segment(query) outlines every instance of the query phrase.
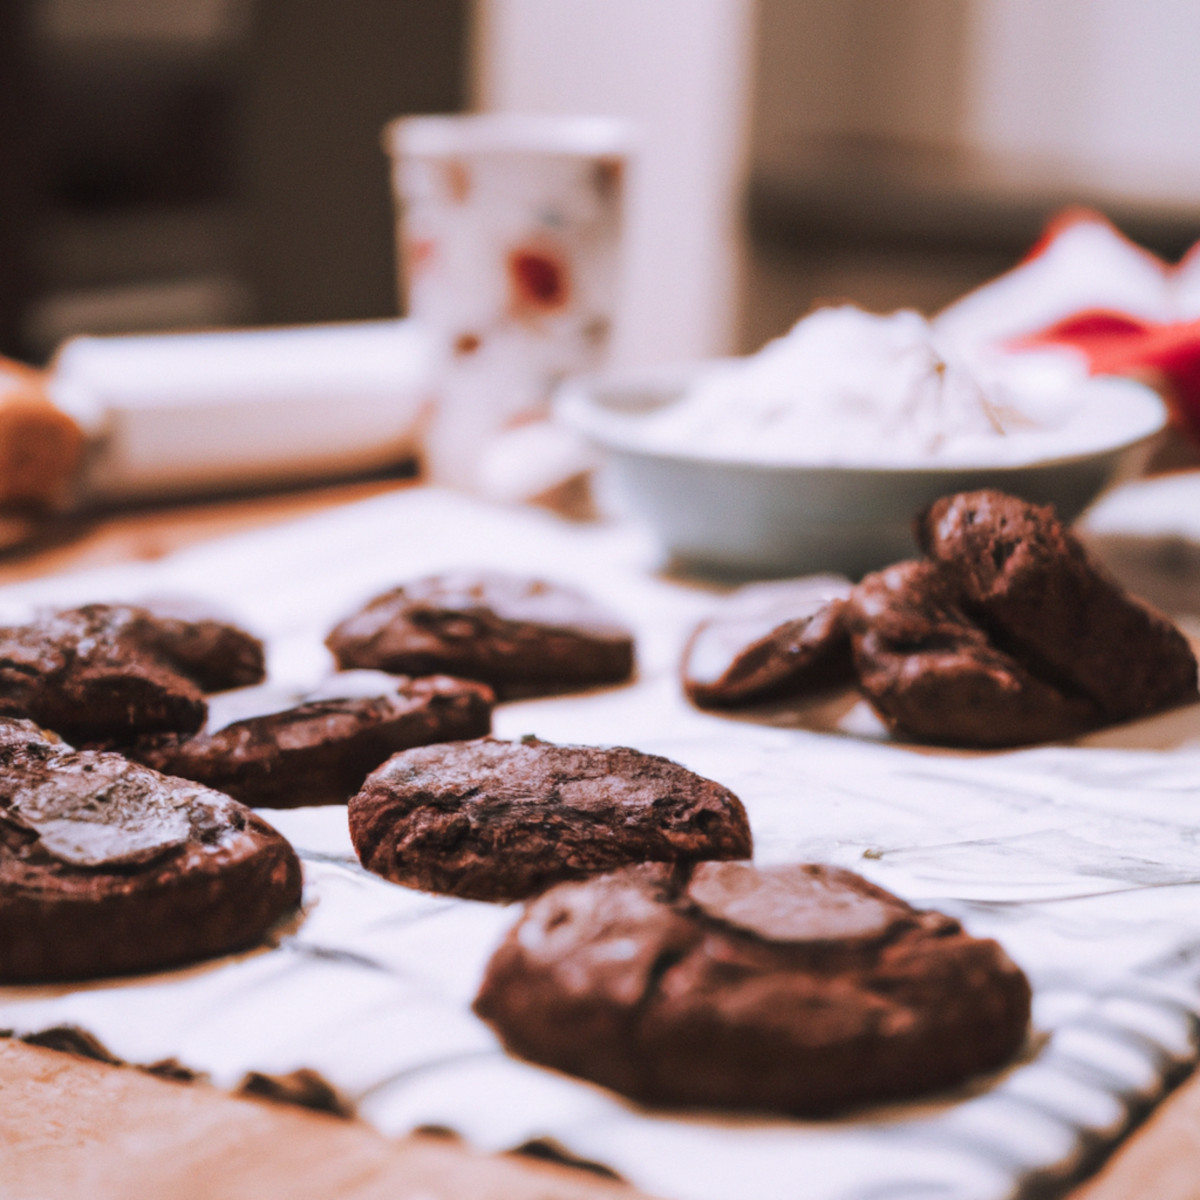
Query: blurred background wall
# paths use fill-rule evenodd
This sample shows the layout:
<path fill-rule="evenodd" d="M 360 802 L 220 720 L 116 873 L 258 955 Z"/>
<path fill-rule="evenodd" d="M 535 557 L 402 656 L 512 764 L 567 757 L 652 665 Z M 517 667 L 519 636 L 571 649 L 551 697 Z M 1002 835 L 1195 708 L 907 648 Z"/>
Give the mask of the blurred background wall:
<path fill-rule="evenodd" d="M 1200 144 L 1194 136 L 1194 117 L 1200 110 L 1200 77 L 1189 63 L 1200 40 L 1200 7 L 1187 0 L 769 0 L 759 0 L 752 77 L 751 163 L 745 209 L 750 263 L 741 312 L 740 341 L 753 346 L 777 330 L 797 311 L 821 299 L 851 298 L 876 309 L 909 305 L 932 311 L 1006 266 L 1035 240 L 1047 216 L 1066 204 L 1100 207 L 1133 237 L 1168 257 L 1177 257 L 1200 236 Z"/>
<path fill-rule="evenodd" d="M 1046 216 L 1064 203 L 1095 204 L 1156 251 L 1175 256 L 1200 236 L 1200 144 L 1192 134 L 1200 97 L 1192 50 L 1200 41 L 1200 7 L 1187 0 L 686 0 L 3 0 L 0 28 L 0 351 L 42 359 L 70 333 L 369 318 L 397 312 L 391 208 L 379 130 L 395 114 L 475 108 L 609 112 L 637 119 L 645 134 L 634 186 L 627 297 L 617 350 L 626 361 L 677 358 L 755 347 L 821 299 L 850 298 L 875 309 L 907 304 L 932 310 L 1011 263 L 1032 242 Z"/>
<path fill-rule="evenodd" d="M 739 0 L 570 0 L 479 0 L 476 51 L 477 106 L 488 110 L 566 113 L 600 111 L 630 119 L 640 133 L 628 198 L 629 237 L 623 301 L 613 356 L 622 363 L 689 359 L 731 349 L 741 283 L 743 185 L 746 161 L 755 5 Z"/>
<path fill-rule="evenodd" d="M 396 312 L 392 211 L 379 131 L 398 112 L 456 111 L 465 105 L 469 87 L 468 0 L 5 0 L 0 5 L 0 344 L 0 351 L 42 358 L 70 333 L 355 319 Z"/>

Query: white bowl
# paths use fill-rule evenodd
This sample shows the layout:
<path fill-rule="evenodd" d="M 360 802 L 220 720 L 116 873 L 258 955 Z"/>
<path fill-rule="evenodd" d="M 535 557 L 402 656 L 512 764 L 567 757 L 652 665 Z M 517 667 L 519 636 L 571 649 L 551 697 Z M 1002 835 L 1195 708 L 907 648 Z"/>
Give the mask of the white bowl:
<path fill-rule="evenodd" d="M 556 400 L 556 417 L 603 451 L 621 503 L 652 526 L 666 550 L 683 566 L 709 573 L 754 577 L 836 570 L 854 578 L 917 553 L 910 527 L 914 516 L 942 495 L 992 486 L 1056 508 L 1060 517 L 1071 522 L 1119 474 L 1132 474 L 1167 421 L 1166 407 L 1156 391 L 1133 381 L 1111 377 L 1087 380 L 1089 420 L 1081 451 L 995 466 L 814 466 L 756 462 L 662 451 L 639 444 L 638 417 L 677 402 L 703 365 L 577 379 L 566 384 Z"/>

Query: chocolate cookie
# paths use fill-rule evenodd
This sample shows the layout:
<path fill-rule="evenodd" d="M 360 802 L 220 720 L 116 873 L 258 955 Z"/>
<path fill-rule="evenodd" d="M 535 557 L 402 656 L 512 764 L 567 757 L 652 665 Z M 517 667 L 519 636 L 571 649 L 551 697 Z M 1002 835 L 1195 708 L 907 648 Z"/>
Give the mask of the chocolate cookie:
<path fill-rule="evenodd" d="M 443 673 L 489 683 L 500 695 L 535 694 L 627 680 L 634 669 L 632 632 L 578 591 L 555 584 L 492 572 L 448 574 L 421 579 L 377 596 L 359 611 L 341 622 L 325 640 L 341 668 L 370 668 L 411 675 Z"/>
<path fill-rule="evenodd" d="M 371 775 L 349 805 L 350 834 L 361 862 L 374 872 L 404 885 L 476 899 L 502 901 L 525 898 L 560 880 L 578 878 L 636 862 L 748 857 L 752 851 L 749 825 L 741 802 L 727 789 L 667 759 L 628 748 L 558 745 L 529 737 L 517 743 L 488 739 L 423 747 L 398 754 Z"/>
<path fill-rule="evenodd" d="M 647 865 L 552 889 L 530 903 L 489 964 L 475 1007 L 514 1054 L 603 1084 L 644 1103 L 823 1115 L 857 1104 L 929 1093 L 1005 1064 L 1023 1043 L 1031 1008 L 1028 981 L 994 941 L 972 938 L 948 915 L 919 910 L 846 870 L 817 864 L 759 868 L 747 863 L 699 863 L 691 868 Z"/>
<path fill-rule="evenodd" d="M 160 616 L 135 606 L 96 604 L 44 614 L 30 624 L 0 629 L 0 717 L 28 718 L 76 743 L 127 740 L 144 732 L 171 731 L 193 732 L 201 727 L 207 710 L 202 693 L 255 684 L 263 678 L 263 647 L 258 640 L 238 628 L 213 620 L 189 621 Z"/>
<path fill-rule="evenodd" d="M 792 696 L 801 696 L 854 680 L 849 637 L 844 624 L 844 609 L 852 584 L 841 576 L 819 575 L 806 578 L 750 585 L 732 593 L 722 604 L 718 612 L 695 628 L 685 648 L 682 667 L 683 688 L 691 701 L 700 707 L 733 707 Z"/>
<path fill-rule="evenodd" d="M 71 750 L 26 721 L 0 721 L 0 981 L 19 982 L 84 979 L 173 966 L 251 946 L 300 900 L 301 872 L 297 857 L 285 839 L 243 805 L 219 793 L 160 774 L 115 754 Z"/>
<path fill-rule="evenodd" d="M 1132 596 L 1102 571 L 1049 507 L 1039 507 L 995 490 L 960 494 L 937 501 L 917 524 L 921 545 L 959 591 L 968 614 L 1040 676 L 1092 701 L 1109 723 L 1137 717 L 1197 698 L 1197 665 L 1188 642 L 1166 617 Z"/>
<path fill-rule="evenodd" d="M 1013 656 L 990 641 L 985 631 L 966 616 L 958 602 L 958 590 L 935 563 L 910 561 L 868 576 L 855 588 L 846 612 L 860 688 L 892 730 L 904 736 L 937 744 L 985 748 L 1018 745 L 1073 736 L 1103 723 L 1100 709 L 1088 699 L 1036 676 Z"/>
<path fill-rule="evenodd" d="M 361 787 L 368 773 L 398 751 L 434 742 L 481 737 L 490 731 L 492 694 L 484 684 L 441 676 L 392 680 L 387 695 L 314 700 L 287 710 L 236 721 L 214 732 L 195 735 L 163 734 L 145 736 L 123 751 L 126 755 L 164 773 L 197 781 L 253 806 L 284 807 L 345 803 Z"/>

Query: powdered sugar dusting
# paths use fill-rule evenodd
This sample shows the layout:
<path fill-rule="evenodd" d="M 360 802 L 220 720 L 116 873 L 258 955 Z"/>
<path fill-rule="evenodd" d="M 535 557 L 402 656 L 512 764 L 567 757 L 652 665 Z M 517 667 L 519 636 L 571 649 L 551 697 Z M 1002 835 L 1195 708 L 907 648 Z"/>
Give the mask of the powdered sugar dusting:
<path fill-rule="evenodd" d="M 1089 404 L 1095 383 L 1087 378 L 1082 362 L 1067 354 L 971 354 L 944 337 L 920 314 L 906 309 L 883 317 L 848 306 L 818 310 L 757 354 L 712 368 L 677 402 L 652 413 L 620 419 L 637 424 L 639 444 L 646 450 L 765 463 L 841 466 L 977 465 L 1018 463 L 1086 450 L 1095 434 L 1096 409 Z"/>

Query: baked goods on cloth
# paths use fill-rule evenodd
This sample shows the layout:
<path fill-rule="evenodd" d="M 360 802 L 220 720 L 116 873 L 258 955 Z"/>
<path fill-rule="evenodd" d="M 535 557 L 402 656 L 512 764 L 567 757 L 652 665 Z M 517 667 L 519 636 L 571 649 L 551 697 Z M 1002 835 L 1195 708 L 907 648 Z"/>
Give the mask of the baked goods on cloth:
<path fill-rule="evenodd" d="M 959 592 L 970 611 L 1021 656 L 1093 702 L 1104 721 L 1118 721 L 1145 715 L 1196 697 L 1197 666 L 1188 641 L 1166 616 L 1130 595 L 1098 566 L 1049 508 L 1040 508 L 994 490 L 955 495 L 936 502 L 916 525 L 922 547 Z"/>
<path fill-rule="evenodd" d="M 532 695 L 628 680 L 634 669 L 633 633 L 620 621 L 577 590 L 548 582 L 491 571 L 450 573 L 422 578 L 379 595 L 337 625 L 325 641 L 342 669 L 369 668 L 410 675 L 444 673 L 486 682 L 501 695 Z"/>
<path fill-rule="evenodd" d="M 826 1114 L 860 1103 L 932 1092 L 1007 1063 L 1023 1042 L 1030 1012 L 1030 985 L 995 941 L 972 938 L 951 917 L 918 909 L 846 870 L 816 864 L 758 867 L 748 863 L 700 863 L 691 868 L 651 864 L 556 887 L 532 901 L 491 960 L 474 1007 L 497 1031 L 509 1050 L 530 1060 L 593 1080 L 644 1103 L 776 1111 L 800 1115 Z"/>
<path fill-rule="evenodd" d="M 816 575 L 803 578 L 747 585 L 731 594 L 716 613 L 699 624 L 685 647 L 682 666 L 683 688 L 689 699 L 700 707 L 731 707 L 804 694 L 853 681 L 849 637 L 844 624 L 844 608 L 852 586 L 850 580 L 840 576 Z"/>
<path fill-rule="evenodd" d="M 1148 715 L 1198 699 L 1196 658 L 1186 638 L 1167 617 L 1126 591 L 1097 564 L 1049 506 L 1039 506 L 994 489 L 945 496 L 915 518 L 914 531 L 926 558 L 901 562 L 867 576 L 858 584 L 822 575 L 739 588 L 693 631 L 683 651 L 683 692 L 700 708 L 731 709 L 771 701 L 802 700 L 823 688 L 855 682 L 892 732 L 932 744 L 984 748 L 1016 746 L 1072 737 L 1103 726 Z"/>
<path fill-rule="evenodd" d="M 916 521 L 918 538 L 930 557 L 925 561 L 898 564 L 866 577 L 853 591 L 847 612 L 860 688 L 890 727 L 903 735 L 940 744 L 995 747 L 1058 739 L 1197 699 L 1197 665 L 1187 640 L 1166 617 L 1125 591 L 1096 565 L 1051 510 L 990 489 L 942 498 Z"/>
<path fill-rule="evenodd" d="M 0 981 L 9 982 L 85 979 L 172 966 L 251 946 L 301 900 L 301 866 L 288 841 L 243 805 L 217 792 L 158 773 L 113 753 L 74 751 L 24 720 L 0 720 Z"/>
<path fill-rule="evenodd" d="M 397 883 L 473 899 L 503 901 L 526 898 L 557 882 L 603 872 L 633 862 L 747 858 L 753 852 L 749 824 L 741 801 L 728 789 L 665 758 L 624 747 L 558 745 L 529 737 L 515 743 L 491 739 L 427 746 L 398 754 L 373 773 L 349 805 L 350 835 L 361 862 L 371 870 Z"/>
<path fill-rule="evenodd" d="M 343 804 L 360 789 L 366 776 L 394 753 L 428 743 L 481 737 L 490 731 L 493 695 L 486 685 L 444 676 L 397 678 L 387 694 L 312 700 L 290 709 L 236 721 L 216 731 L 191 735 L 172 733 L 146 735 L 122 750 L 127 756 L 169 774 L 200 782 L 254 806 L 286 808 L 308 805 Z"/>
<path fill-rule="evenodd" d="M 79 608 L 46 612 L 29 624 L 0 628 L 0 716 L 28 718 L 74 742 L 124 742 L 144 733 L 164 731 L 194 732 L 203 725 L 207 710 L 202 694 L 258 683 L 265 676 L 262 642 L 239 628 L 214 620 L 186 620 L 127 605 L 90 604 Z"/>

